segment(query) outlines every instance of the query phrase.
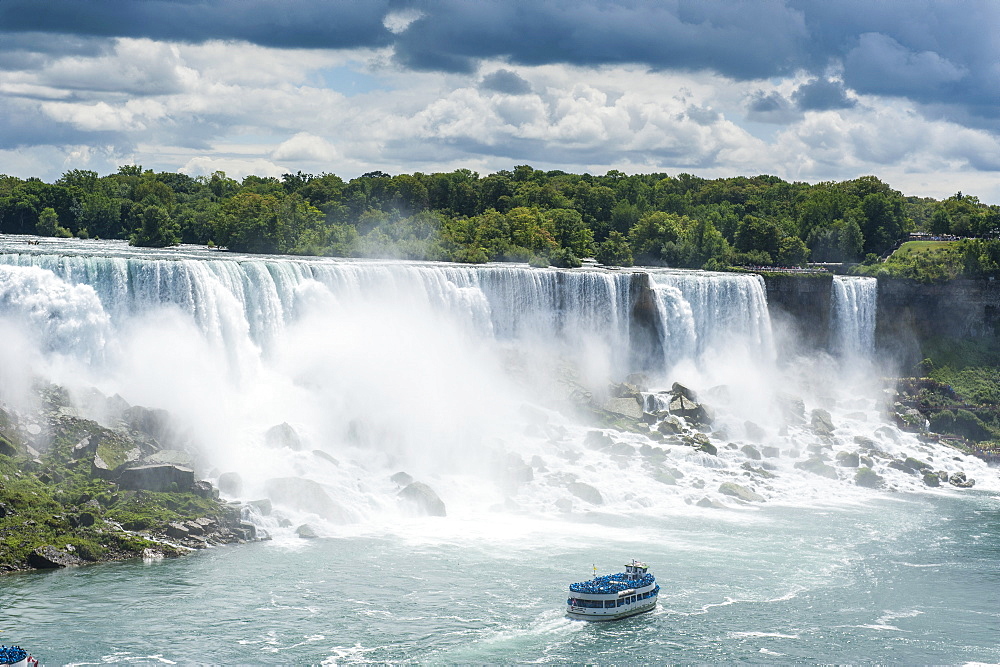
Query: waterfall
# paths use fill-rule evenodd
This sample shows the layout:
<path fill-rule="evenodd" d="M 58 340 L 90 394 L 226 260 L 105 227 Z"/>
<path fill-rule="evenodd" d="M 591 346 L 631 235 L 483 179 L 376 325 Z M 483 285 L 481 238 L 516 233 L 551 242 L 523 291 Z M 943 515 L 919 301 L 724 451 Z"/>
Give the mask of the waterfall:
<path fill-rule="evenodd" d="M 834 352 L 847 357 L 868 358 L 873 350 L 877 308 L 877 279 L 868 277 L 834 276 L 832 287 L 832 298 L 831 302 L 833 329 L 831 336 L 831 346 Z"/>
<path fill-rule="evenodd" d="M 661 321 L 665 368 L 668 369 L 680 361 L 694 359 L 727 346 L 739 345 L 752 354 L 771 360 L 774 355 L 773 340 L 763 278 L 756 275 L 671 270 L 650 271 Z"/>
<path fill-rule="evenodd" d="M 81 415 L 120 429 L 121 403 L 167 410 L 178 437 L 173 445 L 197 456 L 198 474 L 217 483 L 223 473 L 236 473 L 244 482 L 234 499 L 271 498 L 282 518 L 324 526 L 399 518 L 401 511 L 395 472 L 431 485 L 452 514 L 479 516 L 489 508 L 506 507 L 541 513 L 585 510 L 603 503 L 613 512 L 701 502 L 734 478 L 756 470 L 763 455 L 769 473 L 782 475 L 783 485 L 748 482 L 769 498 L 821 493 L 796 465 L 820 441 L 810 422 L 813 408 L 826 409 L 845 442 L 877 441 L 881 452 L 911 449 L 913 442 L 882 421 L 879 389 L 851 381 L 847 398 L 826 355 L 779 367 L 763 281 L 757 275 L 675 270 L 536 269 L 521 265 L 462 265 L 419 262 L 252 256 L 183 247 L 170 250 L 137 249 L 111 241 L 49 240 L 25 249 L 17 239 L 0 239 L 0 404 L 10 406 L 38 377 L 66 387 Z M 875 281 L 839 278 L 834 281 L 838 349 L 864 351 L 872 345 Z M 670 407 L 673 382 L 686 386 L 708 410 L 685 415 L 635 415 L 643 400 L 647 413 Z M 265 434 L 283 423 L 296 430 L 301 448 L 273 444 Z M 636 370 L 647 373 L 639 397 L 611 386 Z M 330 502 L 296 498 L 292 489 L 307 482 L 322 487 Z M 901 472 L 894 484 L 920 484 Z"/>

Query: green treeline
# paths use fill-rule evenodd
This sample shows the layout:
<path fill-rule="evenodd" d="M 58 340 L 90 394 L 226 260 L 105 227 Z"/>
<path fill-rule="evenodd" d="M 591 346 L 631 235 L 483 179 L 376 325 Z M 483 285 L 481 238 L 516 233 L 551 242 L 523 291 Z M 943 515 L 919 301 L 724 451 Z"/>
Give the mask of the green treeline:
<path fill-rule="evenodd" d="M 637 264 L 720 269 L 732 266 L 797 266 L 809 261 L 874 263 L 914 230 L 965 236 L 992 235 L 1000 226 L 1000 207 L 984 205 L 961 193 L 944 201 L 906 197 L 872 175 L 837 183 L 790 183 L 773 176 L 703 179 L 687 174 L 626 174 L 613 170 L 602 176 L 537 170 L 525 165 L 484 176 L 462 169 L 449 173 L 391 175 L 375 171 L 346 182 L 335 174 L 286 174 L 281 178 L 249 176 L 238 182 L 219 171 L 203 178 L 126 166 L 103 178 L 93 171 L 71 170 L 52 183 L 0 175 L 0 233 L 128 239 L 133 245 L 162 247 L 181 243 L 217 245 L 239 252 L 422 259 L 464 262 L 528 261 L 536 265 L 576 266 L 590 256 L 607 265 Z M 981 271 L 996 266 L 995 249 L 961 252 L 961 271 Z"/>

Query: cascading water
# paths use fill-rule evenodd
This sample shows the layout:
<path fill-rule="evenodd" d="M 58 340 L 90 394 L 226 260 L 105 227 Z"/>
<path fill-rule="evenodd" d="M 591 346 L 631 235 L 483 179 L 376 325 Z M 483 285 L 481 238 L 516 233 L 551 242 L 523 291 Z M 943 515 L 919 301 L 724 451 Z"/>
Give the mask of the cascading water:
<path fill-rule="evenodd" d="M 877 279 L 868 277 L 834 276 L 832 284 L 832 298 L 831 302 L 833 326 L 833 331 L 831 335 L 833 351 L 843 356 L 858 358 L 869 358 L 874 348 L 877 307 Z"/>
<path fill-rule="evenodd" d="M 670 368 L 680 362 L 697 358 L 722 347 L 739 346 L 751 354 L 770 360 L 774 357 L 773 341 L 763 280 L 761 276 L 705 272 L 658 270 L 650 272 L 657 299 L 657 305 L 661 321 L 665 368 Z"/>
<path fill-rule="evenodd" d="M 116 424 L 85 399 L 91 386 L 136 405 L 168 409 L 176 424 L 175 444 L 196 453 L 199 474 L 219 483 L 221 473 L 238 473 L 244 484 L 225 493 L 232 500 L 272 499 L 273 513 L 258 519 L 275 540 L 154 567 L 90 568 L 87 577 L 16 578 L 9 600 L 32 600 L 29 613 L 0 602 L 4 618 L 25 620 L 22 644 L 46 644 L 48 662 L 100 661 L 261 662 L 387 661 L 474 662 L 519 661 L 734 661 L 834 659 L 952 662 L 958 636 L 969 660 L 997 661 L 995 642 L 962 632 L 996 613 L 995 601 L 975 602 L 996 560 L 963 502 L 988 503 L 998 480 L 981 461 L 885 422 L 882 386 L 845 380 L 844 359 L 774 360 L 775 338 L 760 277 L 685 271 L 538 270 L 526 267 L 251 257 L 191 249 L 137 250 L 115 242 L 41 240 L 39 247 L 0 237 L 0 402 L 11 405 L 38 375 L 71 388 L 89 417 Z M 660 609 L 607 635 L 561 620 L 565 584 L 580 580 L 594 560 L 610 570 L 631 556 L 648 559 L 662 586 Z M 836 315 L 860 356 L 871 350 L 873 288 L 867 281 L 835 281 L 855 305 Z M 447 518 L 413 516 L 391 476 L 400 470 L 433 488 L 447 507 Z M 929 489 L 903 463 L 913 459 L 978 479 L 976 490 Z M 637 409 L 632 394 L 607 396 L 608 386 L 636 370 L 648 375 L 640 394 L 648 413 L 634 420 L 612 410 Z M 662 357 L 635 356 L 629 346 L 652 325 Z M 268 428 L 287 422 L 299 434 L 302 446 L 268 442 Z M 881 491 L 854 483 L 860 465 L 881 478 Z M 293 530 L 306 522 L 325 540 L 301 541 Z M 944 578 L 950 562 L 963 563 L 963 577 Z M 86 624 L 71 615 L 90 609 Z M 130 591 L 164 591 L 148 598 Z M 935 511 L 955 519 L 938 524 Z"/>

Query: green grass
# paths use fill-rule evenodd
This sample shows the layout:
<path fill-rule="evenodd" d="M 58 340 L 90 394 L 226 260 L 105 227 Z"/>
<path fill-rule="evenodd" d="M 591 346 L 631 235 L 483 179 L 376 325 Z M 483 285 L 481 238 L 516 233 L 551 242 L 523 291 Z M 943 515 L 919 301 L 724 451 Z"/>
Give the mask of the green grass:
<path fill-rule="evenodd" d="M 895 251 L 892 256 L 901 258 L 906 256 L 933 253 L 939 250 L 944 249 L 955 243 L 954 241 L 908 241 Z"/>

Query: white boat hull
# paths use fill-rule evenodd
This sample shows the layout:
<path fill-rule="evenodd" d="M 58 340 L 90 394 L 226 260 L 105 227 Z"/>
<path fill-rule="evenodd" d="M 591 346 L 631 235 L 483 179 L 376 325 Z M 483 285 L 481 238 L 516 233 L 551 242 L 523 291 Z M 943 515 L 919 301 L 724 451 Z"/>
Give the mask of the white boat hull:
<path fill-rule="evenodd" d="M 568 606 L 567 615 L 571 618 L 592 621 L 614 621 L 652 611 L 656 607 L 656 597 L 629 605 L 606 609 L 602 609 Z"/>

